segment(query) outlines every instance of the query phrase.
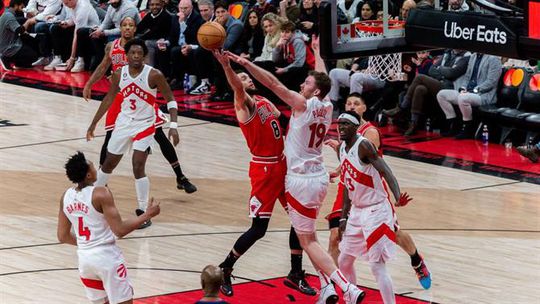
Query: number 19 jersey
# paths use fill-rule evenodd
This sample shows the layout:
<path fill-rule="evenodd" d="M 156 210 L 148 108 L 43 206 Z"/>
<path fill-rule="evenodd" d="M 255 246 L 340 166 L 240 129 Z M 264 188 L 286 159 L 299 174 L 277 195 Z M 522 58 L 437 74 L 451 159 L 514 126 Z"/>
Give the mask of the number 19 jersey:
<path fill-rule="evenodd" d="M 330 127 L 332 120 L 333 107 L 331 101 L 321 101 L 316 97 L 312 97 L 306 101 L 306 110 L 302 113 L 298 115 L 291 115 L 288 131 L 285 142 L 285 153 L 287 161 L 288 173 L 314 175 L 326 172 L 323 161 L 322 152 L 323 141 Z"/>
<path fill-rule="evenodd" d="M 102 245 L 115 244 L 116 238 L 102 213 L 98 212 L 94 207 L 92 203 L 92 196 L 95 186 L 88 186 L 77 192 L 75 187 L 69 188 L 64 195 L 63 200 L 63 212 L 70 221 L 74 228 L 78 249 L 87 249 Z"/>

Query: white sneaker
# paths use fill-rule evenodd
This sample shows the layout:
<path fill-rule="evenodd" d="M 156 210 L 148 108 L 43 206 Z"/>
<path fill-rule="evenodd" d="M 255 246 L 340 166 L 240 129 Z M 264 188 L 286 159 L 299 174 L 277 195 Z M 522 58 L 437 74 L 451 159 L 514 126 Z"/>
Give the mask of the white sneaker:
<path fill-rule="evenodd" d="M 32 64 L 33 67 L 38 66 L 45 66 L 49 64 L 50 62 L 50 58 L 48 57 L 39 57 L 38 60 L 37 60 L 34 62 Z"/>
<path fill-rule="evenodd" d="M 83 57 L 78 57 L 78 58 L 71 70 L 71 72 L 75 73 L 78 72 L 83 72 L 84 70 L 84 61 Z"/>
<path fill-rule="evenodd" d="M 63 63 L 60 56 L 55 56 L 51 62 L 43 68 L 45 69 L 43 70 L 54 70 L 56 66 L 57 66 Z"/>
<path fill-rule="evenodd" d="M 334 286 L 331 283 L 326 286 L 320 290 L 319 297 L 316 303 L 317 304 L 333 304 L 338 303 L 339 298 L 335 290 Z"/>
<path fill-rule="evenodd" d="M 190 95 L 198 95 L 209 94 L 210 92 L 210 85 L 203 81 L 199 86 L 195 88 L 190 91 L 189 92 Z"/>
<path fill-rule="evenodd" d="M 350 284 L 348 289 L 344 294 L 344 299 L 346 304 L 357 304 L 361 303 L 365 296 L 365 292 L 361 290 L 357 287 L 352 284 Z"/>
<path fill-rule="evenodd" d="M 6 65 L 4 61 L 0 58 L 0 66 L 1 66 L 3 70 L 10 70 L 10 67 Z"/>

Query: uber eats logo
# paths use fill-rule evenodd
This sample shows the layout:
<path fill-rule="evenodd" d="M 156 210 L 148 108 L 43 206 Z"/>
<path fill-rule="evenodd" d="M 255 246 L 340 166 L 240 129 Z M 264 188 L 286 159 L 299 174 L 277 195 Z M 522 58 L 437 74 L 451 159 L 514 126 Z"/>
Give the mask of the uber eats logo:
<path fill-rule="evenodd" d="M 475 27 L 463 27 L 459 26 L 457 22 L 451 22 L 445 21 L 444 28 L 444 33 L 445 37 L 449 38 L 469 40 L 473 41 L 503 44 L 507 43 L 507 34 L 504 30 L 500 30 L 496 27 L 493 29 L 488 28 L 484 25 L 478 25 Z"/>

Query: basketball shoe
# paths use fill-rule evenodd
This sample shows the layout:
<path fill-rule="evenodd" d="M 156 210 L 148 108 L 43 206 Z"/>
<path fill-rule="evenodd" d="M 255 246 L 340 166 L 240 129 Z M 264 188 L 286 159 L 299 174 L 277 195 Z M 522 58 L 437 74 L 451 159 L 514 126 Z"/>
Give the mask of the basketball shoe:
<path fill-rule="evenodd" d="M 222 270 L 223 274 L 223 278 L 222 283 L 220 287 L 220 291 L 226 296 L 230 297 L 233 296 L 233 291 L 231 277 L 234 278 L 232 275 L 233 268 L 226 267 L 222 267 L 221 265 L 219 266 Z"/>
<path fill-rule="evenodd" d="M 196 186 L 191 183 L 187 177 L 183 176 L 179 179 L 177 179 L 177 189 L 182 190 L 183 190 L 187 193 L 190 194 L 197 191 L 197 190 Z"/>
<path fill-rule="evenodd" d="M 286 279 L 283 281 L 284 285 L 288 287 L 299 291 L 304 294 L 308 295 L 313 296 L 317 294 L 317 291 L 309 285 L 305 278 L 305 271 L 303 270 L 299 272 L 292 272 L 292 270 L 290 271 Z"/>
<path fill-rule="evenodd" d="M 339 299 L 339 298 L 332 283 L 331 283 L 326 286 L 320 290 L 319 298 L 318 299 L 316 303 L 317 304 L 333 304 L 338 303 Z"/>
<path fill-rule="evenodd" d="M 137 229 L 143 229 L 148 227 L 152 225 L 152 223 L 150 219 L 148 219 L 148 220 L 142 223 Z M 140 209 L 136 209 L 135 213 L 136 213 L 137 216 L 143 215 L 144 211 Z"/>
<path fill-rule="evenodd" d="M 421 285 L 424 289 L 429 289 L 431 285 L 431 275 L 422 257 L 421 262 L 418 266 L 412 268 L 415 270 L 418 279 Z"/>
<path fill-rule="evenodd" d="M 365 296 L 365 292 L 359 289 L 359 288 L 352 284 L 350 284 L 348 289 L 344 294 L 344 299 L 346 304 L 358 304 L 362 302 Z"/>

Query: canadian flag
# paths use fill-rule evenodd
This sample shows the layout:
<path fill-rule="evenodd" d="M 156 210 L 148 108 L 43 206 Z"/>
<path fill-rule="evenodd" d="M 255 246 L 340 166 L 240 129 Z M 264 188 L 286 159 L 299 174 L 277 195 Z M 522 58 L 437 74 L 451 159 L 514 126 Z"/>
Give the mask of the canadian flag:
<path fill-rule="evenodd" d="M 338 42 L 344 43 L 350 41 L 351 39 L 356 37 L 356 33 L 354 24 L 345 24 L 341 25 L 337 25 L 337 34 Z"/>

